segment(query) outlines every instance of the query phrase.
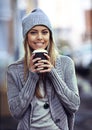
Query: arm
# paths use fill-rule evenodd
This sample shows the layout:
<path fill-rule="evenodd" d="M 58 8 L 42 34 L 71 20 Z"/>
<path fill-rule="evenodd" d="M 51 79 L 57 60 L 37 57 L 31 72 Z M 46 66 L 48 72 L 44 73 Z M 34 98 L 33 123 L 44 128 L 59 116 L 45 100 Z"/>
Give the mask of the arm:
<path fill-rule="evenodd" d="M 14 66 L 15 67 L 11 66 L 8 68 L 7 75 L 7 90 L 8 100 L 9 106 L 12 116 L 16 118 L 17 119 L 23 118 L 22 117 L 24 113 L 25 113 L 28 108 L 29 104 L 30 104 L 32 99 L 34 95 L 36 84 L 38 80 L 39 77 L 38 76 L 36 73 L 31 73 L 33 72 L 29 71 L 29 75 L 26 81 L 24 86 L 21 85 L 19 80 L 20 80 L 17 70 L 17 68 L 18 67 Z M 21 91 L 20 89 L 21 87 Z M 20 85 L 22 86 L 19 86 Z"/>
<path fill-rule="evenodd" d="M 55 68 L 51 68 L 53 69 L 48 73 L 48 75 L 53 84 L 53 88 L 54 87 L 57 94 L 60 100 L 63 105 L 68 111 L 73 113 L 74 112 L 78 110 L 80 102 L 80 98 L 79 97 L 77 84 L 76 79 L 74 65 L 73 61 L 69 58 L 68 57 L 65 63 L 67 64 L 63 65 L 64 67 L 65 65 L 65 70 L 64 75 L 65 81 L 63 81 L 59 74 L 57 72 Z M 61 65 L 59 68 L 62 69 Z M 62 72 L 64 71 L 63 69 Z"/>

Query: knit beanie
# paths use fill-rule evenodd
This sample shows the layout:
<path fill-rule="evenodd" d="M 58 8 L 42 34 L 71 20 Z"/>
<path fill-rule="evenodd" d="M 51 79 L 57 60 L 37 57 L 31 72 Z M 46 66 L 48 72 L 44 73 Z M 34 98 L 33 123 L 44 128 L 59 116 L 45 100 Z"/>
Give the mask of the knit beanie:
<path fill-rule="evenodd" d="M 26 34 L 31 28 L 32 28 L 37 25 L 43 25 L 47 27 L 51 32 L 53 32 L 52 29 L 52 27 L 48 17 L 41 9 L 37 8 L 38 9 L 35 9 L 30 13 L 23 18 L 22 21 L 23 36 L 24 38 Z"/>

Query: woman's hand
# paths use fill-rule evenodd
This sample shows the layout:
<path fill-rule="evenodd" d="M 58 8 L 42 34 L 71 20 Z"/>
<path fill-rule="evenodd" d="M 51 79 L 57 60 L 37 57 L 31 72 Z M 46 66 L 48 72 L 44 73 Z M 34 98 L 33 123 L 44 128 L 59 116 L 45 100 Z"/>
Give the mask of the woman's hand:
<path fill-rule="evenodd" d="M 34 59 L 35 54 L 33 54 L 30 59 L 30 67 L 29 68 L 31 72 L 37 72 L 37 69 L 36 69 L 38 66 L 37 62 L 42 59 L 40 58 L 36 58 Z"/>
<path fill-rule="evenodd" d="M 34 60 L 34 56 L 35 54 L 32 55 L 30 59 L 30 68 L 31 72 L 35 72 L 42 73 L 50 72 L 53 67 L 53 66 L 50 61 L 50 57 L 46 54 L 44 52 L 44 56 L 45 55 L 47 60 L 41 60 L 41 58 L 35 58 Z"/>

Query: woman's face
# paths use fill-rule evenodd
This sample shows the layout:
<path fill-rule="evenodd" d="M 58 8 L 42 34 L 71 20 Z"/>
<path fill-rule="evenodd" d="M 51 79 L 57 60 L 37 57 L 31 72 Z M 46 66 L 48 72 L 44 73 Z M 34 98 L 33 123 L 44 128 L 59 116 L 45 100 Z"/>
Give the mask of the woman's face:
<path fill-rule="evenodd" d="M 44 49 L 48 46 L 50 39 L 50 32 L 47 27 L 43 26 L 36 26 L 32 28 L 28 33 L 28 43 L 30 47 L 34 50 L 42 48 L 43 49 Z"/>

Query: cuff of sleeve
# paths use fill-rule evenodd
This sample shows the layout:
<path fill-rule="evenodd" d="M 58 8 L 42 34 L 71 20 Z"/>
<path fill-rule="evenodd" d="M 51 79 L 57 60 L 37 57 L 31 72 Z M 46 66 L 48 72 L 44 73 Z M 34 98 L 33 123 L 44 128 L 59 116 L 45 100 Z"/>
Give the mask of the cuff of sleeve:
<path fill-rule="evenodd" d="M 51 77 L 55 75 L 57 73 L 55 68 L 53 67 L 49 73 L 48 72 L 49 77 Z"/>
<path fill-rule="evenodd" d="M 29 70 L 29 78 L 31 75 L 32 78 L 37 79 L 39 78 L 39 75 L 35 72 L 31 72 L 33 71 Z"/>

